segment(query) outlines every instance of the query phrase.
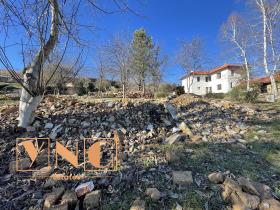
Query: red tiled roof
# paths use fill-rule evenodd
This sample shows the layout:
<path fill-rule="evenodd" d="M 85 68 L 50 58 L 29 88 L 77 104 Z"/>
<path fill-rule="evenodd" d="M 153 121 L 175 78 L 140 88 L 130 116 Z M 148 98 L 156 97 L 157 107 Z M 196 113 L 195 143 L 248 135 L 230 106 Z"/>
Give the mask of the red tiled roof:
<path fill-rule="evenodd" d="M 188 74 L 178 80 L 182 80 L 186 78 L 191 74 L 196 75 L 205 75 L 209 74 L 209 72 L 201 71 L 196 71 L 194 72 L 190 72 L 192 73 Z"/>
<path fill-rule="evenodd" d="M 267 84 L 265 83 L 270 83 L 271 81 L 270 82 L 270 77 L 268 76 L 264 77 L 263 77 L 252 79 L 250 80 L 251 84 L 262 83 Z M 246 85 L 246 82 L 242 82 L 242 83 L 236 85 L 235 87 L 238 87 Z M 275 75 L 274 77 L 276 81 L 280 79 L 280 75 Z"/>
<path fill-rule="evenodd" d="M 204 75 L 211 74 L 215 72 L 223 69 L 229 67 L 244 67 L 241 65 L 234 65 L 226 64 L 213 70 L 209 72 L 201 71 L 196 71 L 191 73 L 191 74 L 200 75 Z M 188 77 L 190 75 L 188 74 L 183 77 L 178 80 L 182 80 Z"/>
<path fill-rule="evenodd" d="M 270 83 L 271 81 L 270 77 L 268 76 L 264 77 L 263 77 L 252 79 L 251 82 L 256 83 Z M 274 76 L 275 80 L 276 80 L 280 79 L 280 75 L 276 75 Z"/>
<path fill-rule="evenodd" d="M 244 67 L 241 65 L 234 65 L 226 64 L 222 66 L 215 69 L 211 71 L 210 70 L 210 74 L 211 74 L 222 69 L 229 67 Z"/>

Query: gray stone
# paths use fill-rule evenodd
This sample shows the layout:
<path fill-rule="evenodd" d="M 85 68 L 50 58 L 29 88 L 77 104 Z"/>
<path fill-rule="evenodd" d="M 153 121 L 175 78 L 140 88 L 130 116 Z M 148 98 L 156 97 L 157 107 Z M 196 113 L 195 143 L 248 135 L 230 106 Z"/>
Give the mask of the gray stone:
<path fill-rule="evenodd" d="M 273 102 L 274 104 L 275 100 L 276 102 L 275 95 L 266 95 L 266 101 L 269 102 Z"/>
<path fill-rule="evenodd" d="M 95 190 L 90 193 L 86 194 L 83 204 L 83 207 L 86 209 L 92 209 L 98 207 L 100 205 L 101 195 L 101 190 Z"/>
<path fill-rule="evenodd" d="M 173 183 L 178 185 L 187 186 L 192 184 L 193 183 L 192 172 L 190 171 L 173 171 L 172 174 Z"/>
<path fill-rule="evenodd" d="M 164 106 L 165 108 L 175 121 L 176 119 L 177 121 L 177 117 L 176 114 L 177 116 L 177 111 L 170 103 L 166 102 L 165 101 Z"/>
<path fill-rule="evenodd" d="M 174 134 L 170 136 L 162 143 L 165 144 L 173 144 L 179 141 L 181 138 L 180 134 Z"/>
<path fill-rule="evenodd" d="M 24 170 L 29 169 L 29 167 L 31 164 L 30 158 L 22 158 L 24 159 L 19 159 L 18 162 L 18 170 Z M 9 172 L 11 173 L 15 173 L 17 169 L 16 168 L 16 161 L 11 161 L 13 162 L 10 162 L 9 168 Z"/>
<path fill-rule="evenodd" d="M 107 106 L 110 108 L 113 108 L 115 106 L 114 102 L 110 101 Z"/>
<path fill-rule="evenodd" d="M 52 129 L 54 125 L 51 123 L 47 123 L 44 128 L 47 129 Z"/>

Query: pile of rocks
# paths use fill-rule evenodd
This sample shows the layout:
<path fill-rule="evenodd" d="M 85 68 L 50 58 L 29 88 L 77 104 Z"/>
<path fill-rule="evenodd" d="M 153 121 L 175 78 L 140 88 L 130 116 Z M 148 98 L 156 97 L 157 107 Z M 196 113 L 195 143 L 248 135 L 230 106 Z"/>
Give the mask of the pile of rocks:
<path fill-rule="evenodd" d="M 265 209 L 269 209 L 273 210 L 280 209 L 280 202 L 275 199 L 269 192 L 270 188 L 266 185 L 249 180 L 243 177 L 238 178 L 236 181 L 228 176 L 225 177 L 221 172 L 217 172 L 209 175 L 208 178 L 210 182 L 215 184 L 219 184 L 223 190 L 222 194 L 222 198 L 226 201 L 230 201 L 234 210 L 245 209 L 243 210 L 258 209 L 262 210 Z"/>

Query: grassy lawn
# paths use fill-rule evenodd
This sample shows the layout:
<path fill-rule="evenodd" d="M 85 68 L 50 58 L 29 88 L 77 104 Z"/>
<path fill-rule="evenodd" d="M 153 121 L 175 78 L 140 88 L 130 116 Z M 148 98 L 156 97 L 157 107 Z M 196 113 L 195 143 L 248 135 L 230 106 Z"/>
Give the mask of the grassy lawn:
<path fill-rule="evenodd" d="M 149 197 L 144 194 L 146 188 L 152 185 L 144 183 L 137 189 L 125 190 L 120 201 L 105 205 L 105 209 L 120 209 L 118 208 L 128 209 L 136 198 L 140 198 L 146 201 L 146 205 L 147 209 L 162 209 L 166 208 L 176 209 L 177 204 L 181 205 L 184 209 L 206 209 L 205 205 L 210 209 L 222 209 L 231 204 L 223 201 L 221 197 L 221 189 L 216 185 L 210 184 L 207 178 L 208 174 L 216 171 L 229 172 L 233 174 L 237 177 L 242 176 L 257 182 L 265 184 L 271 187 L 273 193 L 280 198 L 280 180 L 276 177 L 280 177 L 280 119 L 273 122 L 265 124 L 261 124 L 261 128 L 251 130 L 246 134 L 245 139 L 247 142 L 247 149 L 239 147 L 233 144 L 212 144 L 204 143 L 200 144 L 188 143 L 184 143 L 173 145 L 162 145 L 154 152 L 158 155 L 164 155 L 166 151 L 176 151 L 176 154 L 180 156 L 181 160 L 178 164 L 170 164 L 171 170 L 188 170 L 192 172 L 195 183 L 190 186 L 180 188 L 172 183 L 172 181 L 168 182 L 164 176 L 156 178 L 155 187 L 166 195 L 164 205 L 156 201 L 152 201 Z M 147 170 L 156 166 L 156 163 L 151 159 L 142 157 L 140 162 Z M 262 134 L 257 132 L 264 129 L 269 134 Z M 192 152 L 186 152 L 186 149 L 192 149 Z M 255 139 L 257 135 L 259 140 Z M 256 120 L 256 124 L 260 124 Z"/>

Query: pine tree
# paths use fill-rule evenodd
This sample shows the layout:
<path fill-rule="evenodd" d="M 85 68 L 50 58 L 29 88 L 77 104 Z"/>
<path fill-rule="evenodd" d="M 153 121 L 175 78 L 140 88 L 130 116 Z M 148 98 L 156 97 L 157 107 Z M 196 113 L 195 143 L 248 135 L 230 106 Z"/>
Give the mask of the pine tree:
<path fill-rule="evenodd" d="M 131 69 L 133 73 L 135 81 L 136 82 L 138 86 L 143 88 L 143 94 L 145 94 L 145 86 L 146 80 L 153 65 L 153 56 L 154 52 L 153 47 L 154 49 L 153 39 L 152 37 L 147 35 L 146 30 L 145 31 L 142 26 L 142 28 L 140 29 L 135 31 L 133 35 L 133 39 L 131 45 L 131 62 L 130 60 Z"/>

